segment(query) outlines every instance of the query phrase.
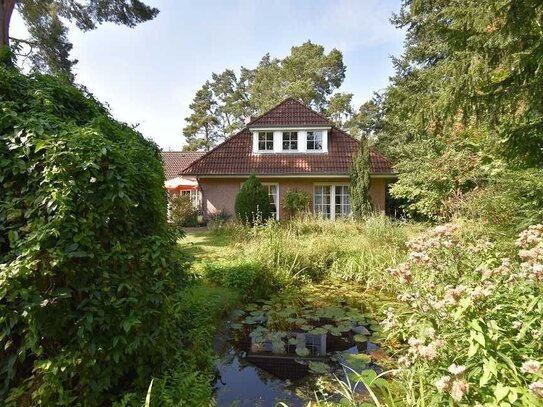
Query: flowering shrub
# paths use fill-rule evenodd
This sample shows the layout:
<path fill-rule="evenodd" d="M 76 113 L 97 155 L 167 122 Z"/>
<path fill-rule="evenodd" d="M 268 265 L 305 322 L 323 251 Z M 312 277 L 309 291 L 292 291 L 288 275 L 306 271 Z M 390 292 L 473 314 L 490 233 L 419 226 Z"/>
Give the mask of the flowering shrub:
<path fill-rule="evenodd" d="M 430 405 L 444 405 L 453 402 L 463 405 L 513 405 L 532 406 L 543 405 L 543 325 L 543 225 L 532 226 L 520 234 L 516 242 L 518 255 L 507 257 L 496 254 L 494 244 L 484 239 L 468 238 L 459 224 L 445 224 L 408 243 L 409 256 L 407 261 L 388 271 L 393 279 L 403 284 L 397 306 L 387 308 L 383 327 L 389 335 L 390 343 L 401 342 L 398 361 L 397 382 L 405 387 L 407 404 L 412 405 L 424 400 Z"/>

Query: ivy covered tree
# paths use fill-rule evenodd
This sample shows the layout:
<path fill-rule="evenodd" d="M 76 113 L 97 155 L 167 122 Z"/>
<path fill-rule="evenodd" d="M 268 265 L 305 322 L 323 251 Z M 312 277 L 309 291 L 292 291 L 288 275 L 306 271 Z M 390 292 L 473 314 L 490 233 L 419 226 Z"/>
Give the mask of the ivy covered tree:
<path fill-rule="evenodd" d="M 370 177 L 371 173 L 371 168 L 369 144 L 366 137 L 362 137 L 359 145 L 359 149 L 353 158 L 350 170 L 351 192 L 351 203 L 353 215 L 356 218 L 362 218 L 370 214 L 372 210 L 372 202 L 369 193 L 370 185 L 371 181 Z"/>
<path fill-rule="evenodd" d="M 271 216 L 271 207 L 270 200 L 267 189 L 264 187 L 254 173 L 242 184 L 240 191 L 236 197 L 235 204 L 235 211 L 237 219 L 243 223 L 250 224 L 254 224 L 259 221 L 267 221 Z"/>
<path fill-rule="evenodd" d="M 30 58 L 35 68 L 41 71 L 57 74 L 73 81 L 72 67 L 77 61 L 69 59 L 72 46 L 67 37 L 68 30 L 64 21 L 72 22 L 80 29 L 84 31 L 94 30 L 100 24 L 107 22 L 133 27 L 140 23 L 153 19 L 159 13 L 158 9 L 148 6 L 139 0 L 111 0 L 107 1 L 97 0 L 78 1 L 74 0 L 0 0 L 0 48 L 10 46 L 10 38 L 9 32 L 12 13 L 17 10 L 23 19 L 31 36 L 28 40 L 13 39 L 16 46 L 23 44 L 30 46 Z"/>

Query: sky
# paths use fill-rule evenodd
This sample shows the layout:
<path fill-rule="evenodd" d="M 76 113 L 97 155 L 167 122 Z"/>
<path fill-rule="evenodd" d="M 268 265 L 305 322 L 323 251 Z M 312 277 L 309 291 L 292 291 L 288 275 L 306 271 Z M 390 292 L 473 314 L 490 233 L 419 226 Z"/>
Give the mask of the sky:
<path fill-rule="evenodd" d="M 393 12 L 399 11 L 400 0 L 147 0 L 144 2 L 161 10 L 155 19 L 132 28 L 107 23 L 93 31 L 83 32 L 74 27 L 70 28 L 69 39 L 74 44 L 71 56 L 79 61 L 75 67 L 76 82 L 84 85 L 102 102 L 109 106 L 114 117 L 130 124 L 138 124 L 137 129 L 165 150 L 180 150 L 184 143 L 182 132 L 194 94 L 214 72 L 219 73 L 228 68 L 238 71 L 241 66 L 253 69 L 265 53 L 270 53 L 272 57 L 283 58 L 290 53 L 290 48 L 310 40 L 325 47 L 326 53 L 335 48 L 341 51 L 347 68 L 345 80 L 338 91 L 354 93 L 353 102 L 356 107 L 372 97 L 373 92 L 384 89 L 393 71 L 391 56 L 399 56 L 402 51 L 404 33 L 391 25 L 389 19 Z M 15 14 L 10 36 L 24 38 L 26 33 L 22 20 Z"/>

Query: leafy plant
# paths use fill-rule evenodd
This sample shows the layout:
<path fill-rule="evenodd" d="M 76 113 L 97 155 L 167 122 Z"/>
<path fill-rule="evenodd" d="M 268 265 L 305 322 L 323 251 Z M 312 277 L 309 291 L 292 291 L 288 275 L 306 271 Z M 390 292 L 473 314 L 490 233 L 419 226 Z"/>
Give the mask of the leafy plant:
<path fill-rule="evenodd" d="M 193 205 L 189 195 L 181 195 L 171 199 L 169 203 L 170 207 L 170 220 L 174 226 L 179 227 L 198 226 L 198 214 L 197 210 Z"/>
<path fill-rule="evenodd" d="M 254 225 L 262 221 L 267 221 L 271 216 L 271 209 L 270 200 L 266 188 L 263 186 L 254 173 L 242 184 L 240 191 L 236 197 L 235 204 L 235 209 L 236 215 L 239 221 L 245 224 Z"/>
<path fill-rule="evenodd" d="M 288 213 L 290 217 L 294 217 L 302 213 L 307 213 L 309 210 L 310 196 L 306 191 L 292 190 L 288 190 L 285 194 L 282 200 L 282 206 Z"/>
<path fill-rule="evenodd" d="M 167 227 L 163 168 L 157 146 L 129 127 L 112 119 L 106 109 L 87 94 L 52 77 L 39 75 L 25 76 L 16 71 L 0 67 L 0 173 L 2 197 L 0 208 L 0 320 L 3 328 L 0 332 L 0 396 L 6 405 L 93 405 L 110 404 L 118 395 L 120 388 L 145 390 L 154 373 L 160 371 L 169 353 L 176 348 L 174 321 L 170 299 L 185 282 L 185 274 L 180 263 L 175 238 Z"/>

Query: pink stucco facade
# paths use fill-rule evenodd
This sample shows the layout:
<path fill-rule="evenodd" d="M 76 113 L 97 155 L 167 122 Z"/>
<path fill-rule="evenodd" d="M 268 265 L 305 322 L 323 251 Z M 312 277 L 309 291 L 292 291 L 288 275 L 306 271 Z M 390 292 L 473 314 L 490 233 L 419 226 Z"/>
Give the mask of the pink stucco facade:
<path fill-rule="evenodd" d="M 202 196 L 202 201 L 204 216 L 206 217 L 223 210 L 232 215 L 234 214 L 234 205 L 236 197 L 239 192 L 241 185 L 247 178 L 237 177 L 227 177 L 207 178 L 203 177 L 199 179 Z M 349 179 L 346 177 L 323 178 L 311 177 L 297 177 L 293 178 L 285 177 L 258 177 L 263 184 L 274 184 L 278 186 L 279 202 L 282 202 L 285 193 L 291 190 L 299 190 L 306 191 L 311 198 L 310 209 L 313 210 L 313 204 L 314 190 L 316 185 L 349 185 Z M 374 177 L 371 182 L 370 193 L 375 209 L 380 212 L 383 212 L 385 208 L 385 192 L 386 184 L 392 180 L 392 178 L 382 178 Z M 279 208 L 279 217 L 282 221 L 287 218 L 286 212 L 283 208 Z"/>

